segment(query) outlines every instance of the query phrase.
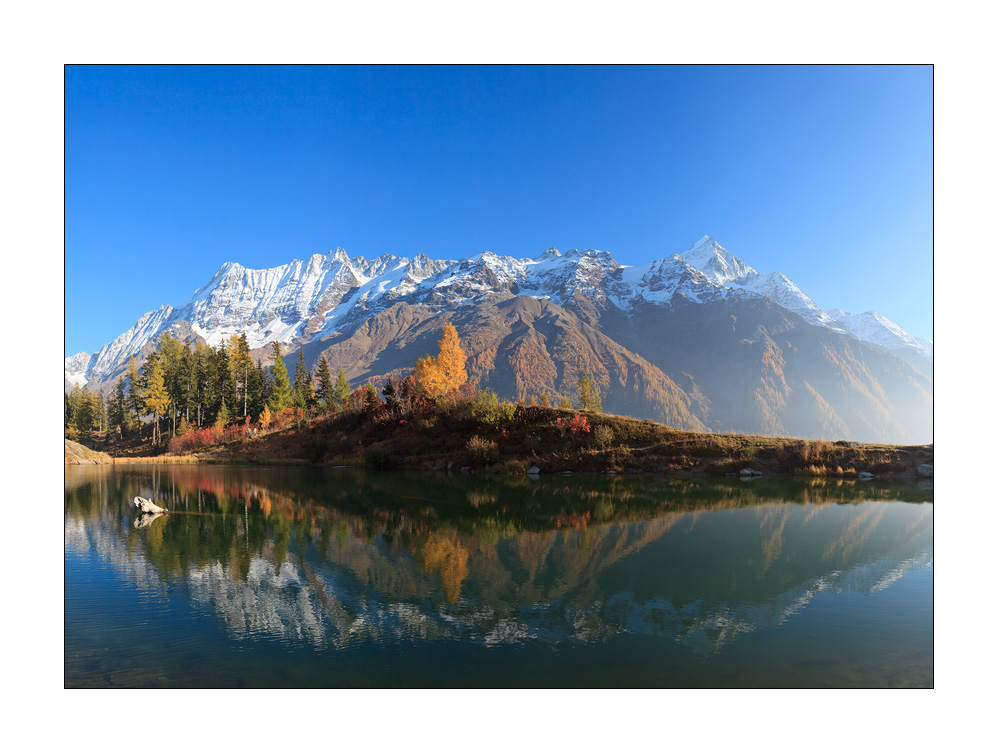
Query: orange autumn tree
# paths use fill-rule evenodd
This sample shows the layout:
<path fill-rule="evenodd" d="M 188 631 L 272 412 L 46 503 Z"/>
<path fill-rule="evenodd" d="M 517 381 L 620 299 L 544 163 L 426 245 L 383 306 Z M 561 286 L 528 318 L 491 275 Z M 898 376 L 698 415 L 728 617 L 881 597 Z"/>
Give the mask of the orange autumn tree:
<path fill-rule="evenodd" d="M 467 373 L 465 369 L 466 355 L 461 347 L 456 328 L 448 322 L 444 327 L 442 337 L 438 343 L 440 351 L 436 358 L 426 356 L 417 360 L 413 373 L 414 378 L 428 396 L 435 399 L 446 395 L 457 389 L 467 381 Z"/>

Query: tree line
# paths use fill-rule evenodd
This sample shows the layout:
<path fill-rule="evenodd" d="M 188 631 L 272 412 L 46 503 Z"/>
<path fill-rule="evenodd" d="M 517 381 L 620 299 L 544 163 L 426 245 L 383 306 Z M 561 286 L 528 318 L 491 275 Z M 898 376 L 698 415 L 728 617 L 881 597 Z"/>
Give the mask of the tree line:
<path fill-rule="evenodd" d="M 151 443 L 156 447 L 171 439 L 209 428 L 221 431 L 236 423 L 248 428 L 251 421 L 263 429 L 346 408 L 383 408 L 393 414 L 421 403 L 432 403 L 463 391 L 469 395 L 476 390 L 468 383 L 465 354 L 454 326 L 447 322 L 438 343 L 439 355 L 419 357 L 411 373 L 400 379 L 386 378 L 380 394 L 371 382 L 354 390 L 340 367 L 335 381 L 326 357 L 319 359 L 314 373 L 305 366 L 303 349 L 299 349 L 292 380 L 285 363 L 279 342 L 271 345 L 273 364 L 265 368 L 259 358 L 254 365 L 245 333 L 234 335 L 217 347 L 181 340 L 168 333 L 162 334 L 140 367 L 133 356 L 109 395 L 76 385 L 65 397 L 64 425 L 68 436 L 86 438 L 90 432 L 111 431 L 120 437 L 149 426 Z M 579 409 L 601 412 L 600 396 L 590 375 L 581 375 L 578 385 Z M 559 407 L 572 408 L 567 397 Z"/>
<path fill-rule="evenodd" d="M 109 395 L 78 385 L 65 395 L 64 420 L 66 432 L 84 437 L 91 432 L 108 430 L 123 435 L 148 425 L 152 444 L 157 445 L 164 441 L 164 432 L 172 436 L 211 426 L 224 427 L 232 423 L 249 419 L 266 425 L 273 416 L 295 409 L 305 415 L 334 410 L 347 404 L 353 391 L 341 367 L 334 381 L 327 359 L 321 358 L 314 374 L 305 367 L 303 350 L 299 350 L 293 380 L 289 375 L 279 343 L 272 343 L 273 364 L 265 368 L 259 359 L 253 363 L 245 333 L 236 335 L 217 347 L 181 340 L 165 332 L 140 367 L 133 356 L 129 361 L 124 375 L 116 381 Z"/>

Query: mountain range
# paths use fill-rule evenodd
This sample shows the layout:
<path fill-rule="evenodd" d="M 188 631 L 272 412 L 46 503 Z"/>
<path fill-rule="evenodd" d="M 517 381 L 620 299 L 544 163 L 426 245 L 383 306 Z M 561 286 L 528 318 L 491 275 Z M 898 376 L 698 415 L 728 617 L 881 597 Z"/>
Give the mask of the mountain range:
<path fill-rule="evenodd" d="M 574 397 L 578 376 L 591 373 L 608 412 L 657 420 L 680 429 L 914 444 L 932 442 L 932 342 L 914 337 L 875 311 L 855 315 L 836 309 L 822 310 L 784 274 L 761 274 L 706 235 L 684 252 L 637 266 L 621 266 L 606 251 L 549 249 L 535 258 L 519 259 L 486 252 L 461 260 L 434 260 L 420 253 L 412 259 L 385 254 L 371 261 L 340 249 L 266 270 L 251 270 L 229 261 L 181 307 L 160 306 L 94 354 L 80 353 L 65 358 L 65 390 L 77 385 L 108 390 L 134 355 L 140 363 L 162 332 L 219 346 L 234 334 L 245 333 L 255 358 L 268 364 L 275 340 L 291 365 L 300 348 L 310 369 L 323 357 L 356 384 L 407 374 L 419 356 L 434 353 L 444 322 L 454 323 L 467 353 L 469 379 L 506 397 Z"/>

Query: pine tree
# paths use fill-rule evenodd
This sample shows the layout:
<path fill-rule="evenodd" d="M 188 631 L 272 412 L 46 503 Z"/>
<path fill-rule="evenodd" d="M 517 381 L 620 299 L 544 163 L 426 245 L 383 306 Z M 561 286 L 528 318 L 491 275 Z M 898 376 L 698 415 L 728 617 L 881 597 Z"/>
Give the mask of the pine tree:
<path fill-rule="evenodd" d="M 75 416 L 75 424 L 80 434 L 81 439 L 86 438 L 93 426 L 94 420 L 94 406 L 92 397 L 88 387 L 85 385 L 77 393 L 76 399 Z"/>
<path fill-rule="evenodd" d="M 108 420 L 109 428 L 113 430 L 117 430 L 119 437 L 128 429 L 128 418 L 126 410 L 126 389 L 123 377 L 120 377 L 115 383 L 113 392 L 108 404 Z"/>
<path fill-rule="evenodd" d="M 203 427 L 211 391 L 210 376 L 211 378 L 210 349 L 198 341 L 192 354 L 194 387 L 192 399 L 194 412 L 195 424 L 199 429 Z"/>
<path fill-rule="evenodd" d="M 82 390 L 79 384 L 74 385 L 67 397 L 66 401 L 67 409 L 67 426 L 79 430 L 78 415 L 80 399 Z"/>
<path fill-rule="evenodd" d="M 223 400 L 218 414 L 214 424 L 215 428 L 223 429 L 228 425 L 230 418 L 230 413 L 223 398 Z"/>
<path fill-rule="evenodd" d="M 256 366 L 249 372 L 248 393 L 248 410 L 250 415 L 259 417 L 265 406 L 268 397 L 267 390 L 267 379 L 260 360 L 258 359 Z"/>
<path fill-rule="evenodd" d="M 236 391 L 237 403 L 241 403 L 241 411 L 238 415 L 242 417 L 248 416 L 249 404 L 249 393 L 250 373 L 253 367 L 250 351 L 245 333 L 237 335 L 233 334 L 230 339 L 228 347 L 229 365 Z"/>
<path fill-rule="evenodd" d="M 340 367 L 334 389 L 334 395 L 337 405 L 341 408 L 345 406 L 351 392 L 351 387 L 345 376 L 343 369 Z"/>
<path fill-rule="evenodd" d="M 102 388 L 94 398 L 95 414 L 97 425 L 97 430 L 102 432 L 106 429 L 108 423 L 106 402 L 103 390 Z"/>
<path fill-rule="evenodd" d="M 325 411 L 330 411 L 334 406 L 334 388 L 330 372 L 328 363 L 325 357 L 322 357 L 319 362 L 317 373 L 319 383 L 318 390 L 318 398 Z"/>
<path fill-rule="evenodd" d="M 146 361 L 143 367 L 144 375 L 142 395 L 145 410 L 153 416 L 153 434 L 152 439 L 153 445 L 158 445 L 161 441 L 159 422 L 160 417 L 169 408 L 170 400 L 165 381 L 165 371 L 162 363 L 155 350 Z"/>
<path fill-rule="evenodd" d="M 305 367 L 303 349 L 300 349 L 295 367 L 294 389 L 293 387 L 295 406 L 303 410 L 308 410 L 314 406 L 315 399 L 315 395 L 311 372 Z"/>
<path fill-rule="evenodd" d="M 142 379 L 134 358 L 135 357 L 131 357 L 126 368 L 126 377 L 128 382 L 127 403 L 127 407 L 134 415 L 136 423 L 140 422 L 142 413 L 144 412 L 144 401 L 142 397 Z"/>
<path fill-rule="evenodd" d="M 602 407 L 600 397 L 597 389 L 590 375 L 584 373 L 579 379 L 577 384 L 578 396 L 578 406 L 580 410 L 598 412 L 602 412 Z"/>
<path fill-rule="evenodd" d="M 400 414 L 401 409 L 398 392 L 395 386 L 393 379 L 389 377 L 382 388 L 382 394 L 385 399 L 386 405 L 391 415 L 396 416 Z"/>
<path fill-rule="evenodd" d="M 156 352 L 163 368 L 164 385 L 168 398 L 168 403 L 164 414 L 169 417 L 171 425 L 171 436 L 175 436 L 177 415 L 179 410 L 185 399 L 183 372 L 183 354 L 186 349 L 182 341 L 168 333 L 163 333 L 158 340 Z"/>
<path fill-rule="evenodd" d="M 228 350 L 224 345 L 220 345 L 215 349 L 208 349 L 209 373 L 209 394 L 207 415 L 209 420 L 216 420 L 224 402 L 231 418 L 233 412 L 232 407 L 241 403 L 232 374 Z"/>
<path fill-rule="evenodd" d="M 368 411 L 374 411 L 379 403 L 379 401 L 376 388 L 371 383 L 367 383 L 364 392 L 364 400 Z"/>
<path fill-rule="evenodd" d="M 291 389 L 287 369 L 282 357 L 279 343 L 274 341 L 272 353 L 274 358 L 274 363 L 270 370 L 273 380 L 273 389 L 270 397 L 269 404 L 274 412 L 282 411 L 291 405 Z"/>

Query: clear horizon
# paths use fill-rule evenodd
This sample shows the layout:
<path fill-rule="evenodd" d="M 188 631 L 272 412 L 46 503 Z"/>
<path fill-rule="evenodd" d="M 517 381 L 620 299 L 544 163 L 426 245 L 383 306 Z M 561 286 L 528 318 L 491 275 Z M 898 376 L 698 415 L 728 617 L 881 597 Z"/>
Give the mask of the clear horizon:
<path fill-rule="evenodd" d="M 549 247 L 602 249 L 627 266 L 681 253 L 705 233 L 758 271 L 785 273 L 822 308 L 879 312 L 919 338 L 933 339 L 932 66 L 888 66 L 248 67 L 68 66 L 65 70 L 65 299 L 67 313 L 86 309 L 87 317 L 65 317 L 65 353 L 94 352 L 163 304 L 179 307 L 227 261 L 264 269 L 341 247 L 351 256 L 399 255 L 462 258 L 486 251 L 522 258 L 537 256 Z"/>

